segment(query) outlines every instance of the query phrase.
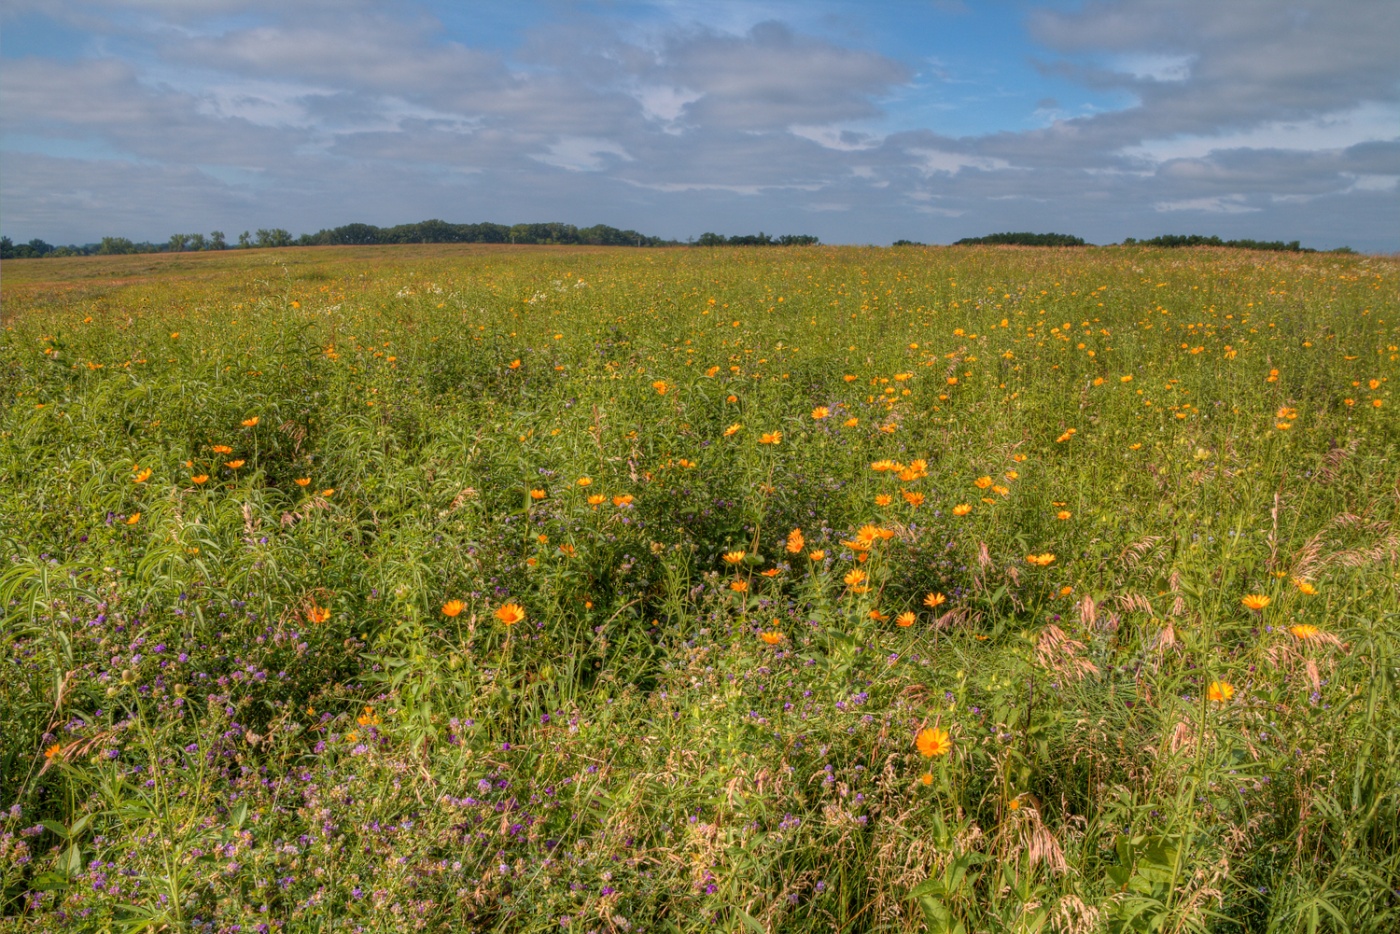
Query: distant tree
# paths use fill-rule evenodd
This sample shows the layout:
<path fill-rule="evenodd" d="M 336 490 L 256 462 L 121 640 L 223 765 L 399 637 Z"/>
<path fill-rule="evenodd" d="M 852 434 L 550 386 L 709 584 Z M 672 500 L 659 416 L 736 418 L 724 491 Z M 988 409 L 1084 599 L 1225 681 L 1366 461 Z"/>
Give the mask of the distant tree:
<path fill-rule="evenodd" d="M 1040 234 L 1028 232 L 1008 232 L 973 238 L 966 238 L 956 241 L 954 245 L 1015 245 L 1045 247 L 1083 246 L 1088 245 L 1083 239 L 1075 236 L 1055 233 Z"/>
<path fill-rule="evenodd" d="M 167 248 L 169 252 L 182 252 L 187 248 L 189 241 L 189 235 L 176 233 L 170 236 Z"/>
<path fill-rule="evenodd" d="M 252 240 L 250 232 L 246 230 L 238 235 L 238 247 L 244 249 L 250 248 L 252 245 Z"/>
<path fill-rule="evenodd" d="M 1302 248 L 1299 241 L 1258 241 L 1250 239 L 1223 240 L 1217 236 L 1189 235 L 1164 235 L 1137 242 L 1141 245 L 1172 248 L 1206 246 L 1267 251 L 1292 252 L 1316 252 L 1315 250 Z"/>
<path fill-rule="evenodd" d="M 221 251 L 227 249 L 227 245 L 224 232 L 216 230 L 209 234 L 208 249 Z"/>
<path fill-rule="evenodd" d="M 98 255 L 124 255 L 136 252 L 136 245 L 129 239 L 122 237 L 103 237 L 97 249 Z"/>
<path fill-rule="evenodd" d="M 892 246 L 897 247 L 904 247 L 908 246 L 913 247 L 922 247 L 927 245 L 925 243 L 905 239 L 901 239 L 893 242 Z"/>
<path fill-rule="evenodd" d="M 779 245 L 786 246 L 810 246 L 817 245 L 821 242 L 818 237 L 810 235 L 782 235 L 778 240 Z"/>
<path fill-rule="evenodd" d="M 727 242 L 725 236 L 712 232 L 705 232 L 696 240 L 696 245 L 703 247 L 725 246 Z"/>
<path fill-rule="evenodd" d="M 202 251 L 208 248 L 206 239 L 203 233 L 196 233 L 189 235 L 189 249 L 196 251 Z"/>
<path fill-rule="evenodd" d="M 289 232 L 280 228 L 260 229 L 256 232 L 256 245 L 263 248 L 272 247 L 284 247 L 292 245 L 292 238 Z"/>

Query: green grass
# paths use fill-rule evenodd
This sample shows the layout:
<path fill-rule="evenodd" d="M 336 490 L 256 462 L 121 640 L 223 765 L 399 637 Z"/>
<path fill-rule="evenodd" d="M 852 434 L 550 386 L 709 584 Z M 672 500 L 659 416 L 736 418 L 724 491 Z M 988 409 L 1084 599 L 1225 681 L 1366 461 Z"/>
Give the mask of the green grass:
<path fill-rule="evenodd" d="M 1400 738 L 1395 729 L 1400 658 L 1400 427 L 1392 385 L 1400 358 L 1400 264 L 1391 259 L 1192 250 L 836 249 L 622 251 L 431 246 L 7 262 L 0 358 L 0 824 L 0 929 L 379 931 L 1392 931 L 1400 926 Z M 921 729 L 947 730 L 952 749 L 926 759 L 915 742 Z M 526 616 L 508 627 L 496 612 L 511 603 Z"/>

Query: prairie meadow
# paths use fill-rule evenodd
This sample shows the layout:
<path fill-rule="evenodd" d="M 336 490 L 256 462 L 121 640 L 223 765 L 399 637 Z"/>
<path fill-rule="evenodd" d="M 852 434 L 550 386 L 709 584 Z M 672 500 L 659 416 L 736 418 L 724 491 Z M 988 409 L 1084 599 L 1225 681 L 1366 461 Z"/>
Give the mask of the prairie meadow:
<path fill-rule="evenodd" d="M 123 931 L 512 931 L 1355 932 L 1400 930 L 1400 398 L 1400 263 L 1392 258 L 1220 250 L 947 248 L 557 249 L 434 245 L 7 261 L 4 270 L 0 400 L 0 929 Z"/>

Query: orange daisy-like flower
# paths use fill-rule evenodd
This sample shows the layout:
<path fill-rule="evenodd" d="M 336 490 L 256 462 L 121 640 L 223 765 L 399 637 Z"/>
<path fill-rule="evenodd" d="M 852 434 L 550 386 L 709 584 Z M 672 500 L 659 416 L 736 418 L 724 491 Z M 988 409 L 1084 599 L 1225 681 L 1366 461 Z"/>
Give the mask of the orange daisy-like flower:
<path fill-rule="evenodd" d="M 742 429 L 742 425 L 735 423 L 726 428 L 723 433 L 723 437 L 730 437 L 738 433 Z"/>
<path fill-rule="evenodd" d="M 225 463 L 225 466 L 231 469 L 239 469 L 245 464 L 245 460 L 241 459 L 237 459 Z"/>
<path fill-rule="evenodd" d="M 1223 681 L 1214 681 L 1208 686 L 1207 695 L 1210 701 L 1223 704 L 1229 701 L 1233 696 L 1235 692 L 1235 688 L 1227 682 Z"/>
<path fill-rule="evenodd" d="M 525 619 L 526 613 L 522 607 L 514 603 L 507 603 L 496 610 L 494 614 L 499 621 L 507 626 L 511 626 Z"/>
<path fill-rule="evenodd" d="M 589 505 L 595 507 L 606 501 L 607 497 L 601 494 L 595 494 L 590 496 L 586 499 Z"/>
<path fill-rule="evenodd" d="M 1302 593 L 1309 596 L 1318 594 L 1318 588 L 1311 583 L 1300 578 L 1293 578 L 1293 582 L 1296 588 Z"/>
<path fill-rule="evenodd" d="M 546 491 L 542 489 L 531 489 L 529 492 L 530 498 L 537 501 L 544 499 L 546 495 Z"/>
<path fill-rule="evenodd" d="M 560 545 L 558 549 L 560 553 L 566 557 L 572 557 L 577 553 L 574 545 L 568 543 Z"/>
<path fill-rule="evenodd" d="M 931 609 L 935 609 L 945 603 L 947 599 L 943 593 L 939 592 L 931 592 L 925 596 L 923 602 L 925 606 Z"/>
<path fill-rule="evenodd" d="M 910 506 L 915 507 L 921 506 L 925 500 L 925 495 L 921 492 L 903 491 L 902 495 L 905 500 Z"/>
<path fill-rule="evenodd" d="M 916 745 L 920 754 L 926 757 L 944 756 L 952 750 L 952 745 L 949 732 L 938 727 L 921 729 L 916 737 Z"/>
<path fill-rule="evenodd" d="M 781 443 L 782 437 L 781 431 L 775 431 L 762 434 L 759 440 L 759 444 L 772 445 L 776 445 Z"/>
<path fill-rule="evenodd" d="M 294 482 L 299 486 L 303 488 L 307 487 L 310 484 L 311 480 L 308 476 L 303 478 L 295 478 Z"/>
<path fill-rule="evenodd" d="M 843 426 L 847 428 L 852 428 L 857 427 L 859 423 L 859 419 L 855 417 L 852 417 L 843 422 Z"/>
<path fill-rule="evenodd" d="M 743 580 L 735 580 L 730 583 L 730 589 L 737 593 L 746 593 L 748 590 L 748 582 Z"/>
<path fill-rule="evenodd" d="M 321 491 L 321 496 L 328 498 L 332 496 L 336 492 L 335 488 L 328 488 Z"/>
<path fill-rule="evenodd" d="M 932 773 L 926 772 L 920 776 L 919 781 L 922 785 L 928 786 L 932 784 L 934 780 Z"/>
<path fill-rule="evenodd" d="M 306 612 L 306 617 L 309 623 L 314 624 L 321 624 L 326 622 L 329 618 L 331 614 L 330 609 L 313 604 Z"/>
<path fill-rule="evenodd" d="M 768 645 L 776 645 L 782 642 L 784 638 L 783 632 L 773 630 L 760 633 L 759 638 Z"/>
<path fill-rule="evenodd" d="M 906 628 L 912 626 L 915 621 L 915 613 L 912 611 L 906 611 L 896 616 L 896 624 L 900 627 Z"/>
<path fill-rule="evenodd" d="M 1044 553 L 1040 554 L 1035 554 L 1027 555 L 1026 559 L 1028 563 L 1038 567 L 1044 567 L 1054 562 L 1056 556 L 1052 553 Z"/>
<path fill-rule="evenodd" d="M 992 486 L 993 481 L 990 476 L 981 476 L 974 481 L 974 485 L 979 489 L 985 490 Z"/>
<path fill-rule="evenodd" d="M 259 417 L 254 416 L 242 421 L 241 423 L 243 427 L 248 428 L 255 427 L 260 421 Z"/>
<path fill-rule="evenodd" d="M 820 420 L 829 417 L 830 413 L 830 409 L 825 406 L 818 406 L 813 409 L 810 416 L 815 420 Z"/>
<path fill-rule="evenodd" d="M 881 622 L 889 619 L 888 615 L 883 613 L 877 609 L 871 609 L 868 614 L 869 618 L 877 622 Z"/>
<path fill-rule="evenodd" d="M 664 395 L 669 391 L 670 387 L 664 380 L 657 380 L 652 383 L 652 388 L 659 394 Z"/>
<path fill-rule="evenodd" d="M 145 483 L 152 475 L 152 471 L 149 467 L 141 470 L 134 475 L 133 479 L 135 483 Z"/>
<path fill-rule="evenodd" d="M 1257 594 L 1249 594 L 1242 598 L 1241 602 L 1247 609 L 1258 612 L 1269 606 L 1271 602 L 1271 598 L 1265 595 Z"/>
<path fill-rule="evenodd" d="M 955 505 L 951 511 L 955 517 L 963 517 L 969 515 L 972 510 L 972 506 L 969 504 L 964 503 Z"/>
<path fill-rule="evenodd" d="M 768 578 L 774 578 L 780 575 L 782 572 L 781 568 L 771 568 L 761 572 L 761 576 Z"/>
<path fill-rule="evenodd" d="M 139 522 L 142 514 L 139 511 L 129 516 L 126 521 L 126 525 L 133 525 Z"/>
<path fill-rule="evenodd" d="M 1071 512 L 1067 510 L 1061 510 L 1056 514 L 1056 518 L 1060 520 L 1067 520 L 1071 518 Z"/>
<path fill-rule="evenodd" d="M 633 494 L 621 494 L 623 495 L 614 496 L 612 499 L 613 504 L 618 507 L 626 506 L 632 504 L 634 500 Z"/>
<path fill-rule="evenodd" d="M 225 445 L 211 445 L 211 451 L 216 454 L 224 455 L 231 454 L 233 449 L 229 446 Z"/>
<path fill-rule="evenodd" d="M 583 476 L 576 481 L 576 485 L 580 487 L 586 487 L 592 484 L 593 480 L 589 477 Z"/>
<path fill-rule="evenodd" d="M 45 758 L 48 760 L 52 760 L 56 758 L 61 758 L 62 754 L 62 748 L 61 744 L 56 743 L 45 750 Z"/>
<path fill-rule="evenodd" d="M 509 368 L 513 370 L 521 368 L 521 361 L 518 357 L 517 359 L 515 359 L 509 364 Z"/>
<path fill-rule="evenodd" d="M 869 589 L 865 582 L 868 578 L 865 572 L 859 569 L 853 569 L 846 574 L 843 578 L 844 582 L 849 586 L 854 593 L 865 593 Z"/>
<path fill-rule="evenodd" d="M 1317 626 L 1309 624 L 1300 624 L 1289 627 L 1289 632 L 1298 639 L 1302 641 L 1306 641 L 1317 637 L 1320 631 Z"/>
<path fill-rule="evenodd" d="M 809 560 L 816 562 L 823 561 L 826 555 L 824 550 L 817 549 L 808 553 Z"/>
<path fill-rule="evenodd" d="M 207 474 L 199 474 L 191 477 L 191 482 L 197 485 L 202 485 L 209 479 Z"/>
<path fill-rule="evenodd" d="M 892 496 L 885 494 L 879 494 L 874 498 L 875 505 L 880 507 L 887 506 L 892 502 Z"/>
<path fill-rule="evenodd" d="M 732 565 L 737 565 L 743 562 L 746 554 L 745 550 L 737 550 L 724 553 L 722 557 L 725 563 Z"/>
<path fill-rule="evenodd" d="M 462 600 L 454 599 L 448 601 L 442 605 L 441 612 L 446 616 L 450 618 L 455 618 L 464 610 L 465 604 Z"/>
<path fill-rule="evenodd" d="M 792 554 L 798 554 L 802 552 L 805 547 L 805 539 L 800 528 L 792 530 L 787 536 L 786 545 L 786 550 Z"/>

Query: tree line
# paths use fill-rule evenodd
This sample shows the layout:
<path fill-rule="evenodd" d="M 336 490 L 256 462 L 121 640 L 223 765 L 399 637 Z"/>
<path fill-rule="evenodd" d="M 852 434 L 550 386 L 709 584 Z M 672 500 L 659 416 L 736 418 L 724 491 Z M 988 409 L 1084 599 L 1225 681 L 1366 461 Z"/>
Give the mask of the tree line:
<path fill-rule="evenodd" d="M 774 237 L 761 232 L 756 235 L 725 236 L 708 232 L 687 244 L 601 224 L 580 228 L 571 224 L 555 222 L 506 225 L 489 222 L 456 224 L 436 219 L 387 227 L 363 223 L 353 223 L 295 237 L 282 227 L 241 232 L 232 243 L 223 231 L 172 234 L 166 242 L 136 241 L 123 237 L 103 237 L 100 242 L 81 245 L 55 246 L 39 239 L 17 244 L 8 237 L 0 238 L 0 259 L 90 255 L 116 255 L 145 253 L 217 251 L 235 248 L 276 248 L 294 246 L 406 244 L 429 243 L 474 243 L 539 245 L 576 245 L 652 247 L 688 245 L 709 246 L 798 246 L 819 244 L 819 238 L 808 235 L 786 235 Z"/>

